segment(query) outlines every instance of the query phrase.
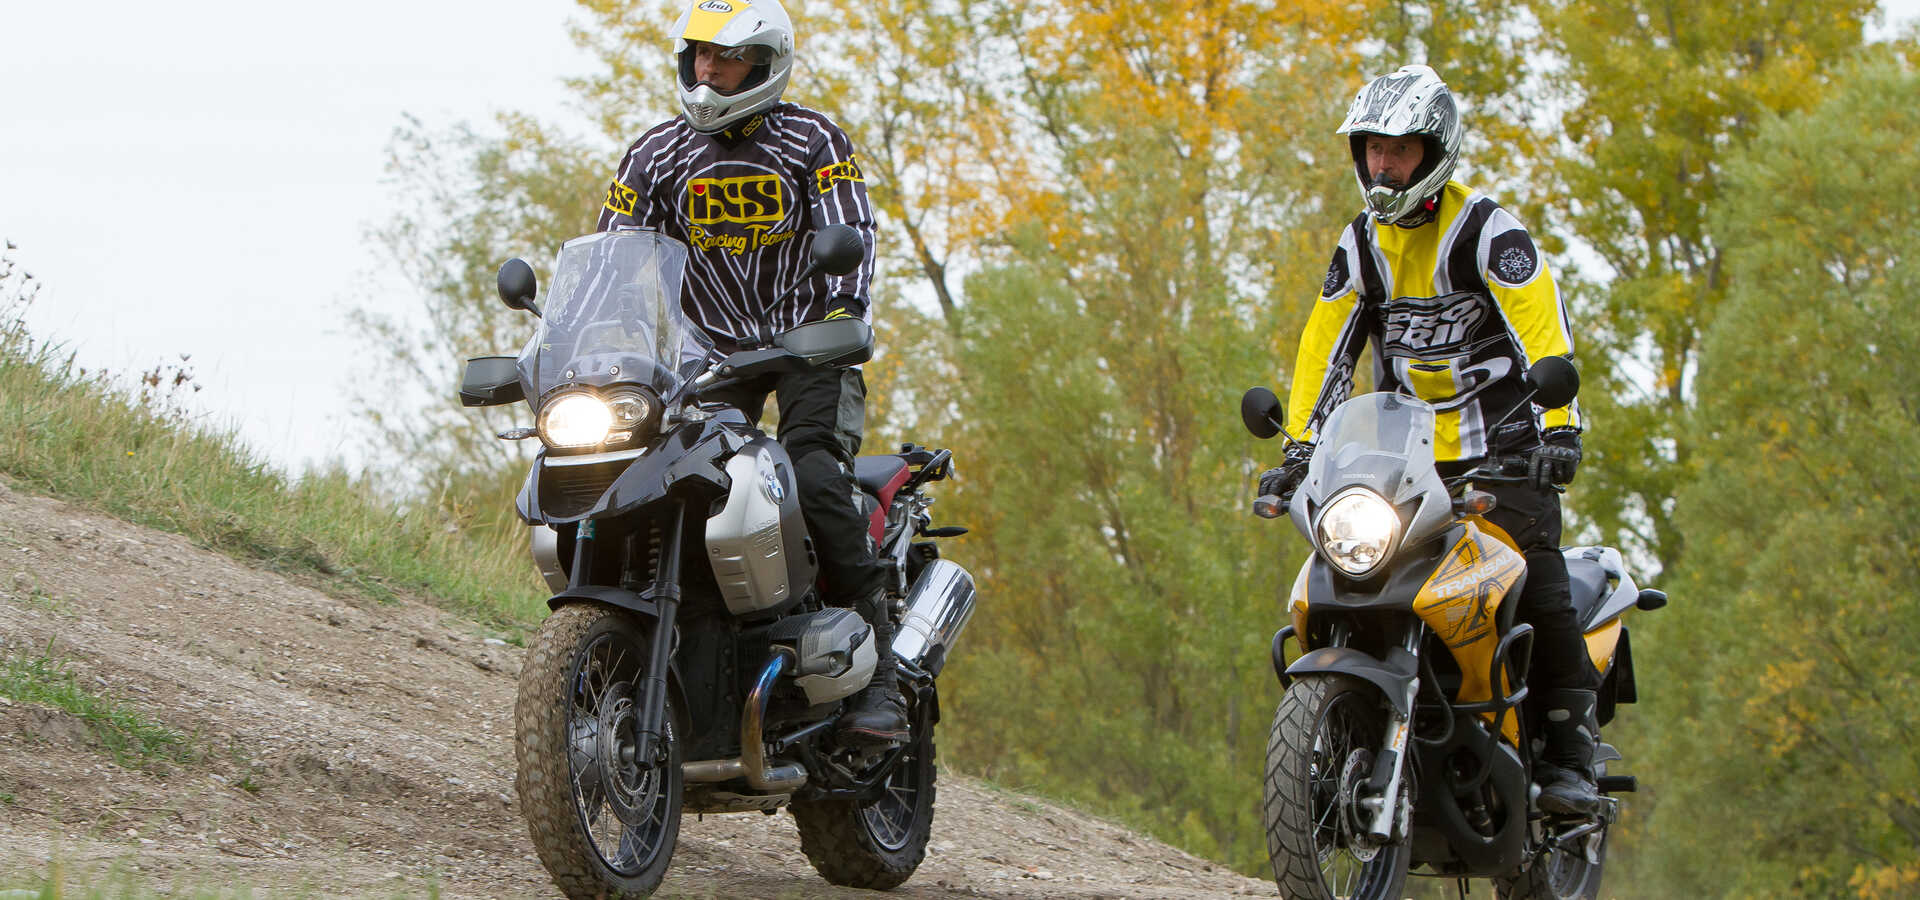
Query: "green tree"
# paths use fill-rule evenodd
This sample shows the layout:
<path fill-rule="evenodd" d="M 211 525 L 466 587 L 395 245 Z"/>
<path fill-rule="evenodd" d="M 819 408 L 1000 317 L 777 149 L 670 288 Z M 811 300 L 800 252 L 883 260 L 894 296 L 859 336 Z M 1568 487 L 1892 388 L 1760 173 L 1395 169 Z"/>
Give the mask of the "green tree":
<path fill-rule="evenodd" d="M 1606 539 L 1640 553 L 1642 563 L 1677 564 L 1686 548 L 1685 530 L 1675 527 L 1673 497 L 1692 477 L 1699 440 L 1685 428 L 1700 362 L 1701 338 L 1732 283 L 1724 258 L 1728 243 L 1709 214 L 1724 193 L 1724 159 L 1744 147 L 1767 115 L 1808 108 L 1825 95 L 1832 66 L 1862 44 L 1863 22 L 1876 11 L 1873 0 L 1785 2 L 1638 0 L 1537 0 L 1543 50 L 1560 64 L 1542 79 L 1548 98 L 1565 110 L 1558 118 L 1564 141 L 1541 146 L 1533 207 L 1549 211 L 1549 230 L 1571 235 L 1599 261 L 1601 270 L 1569 278 L 1563 289 L 1574 299 L 1578 350 L 1587 385 L 1581 399 L 1594 424 L 1576 509 Z"/>
<path fill-rule="evenodd" d="M 1697 448 L 1674 510 L 1675 527 L 1691 535 L 1686 560 L 1675 573 L 1672 607 L 1645 620 L 1641 681 L 1648 712 L 1667 727 L 1646 731 L 1643 776 L 1655 786 L 1633 892 L 1661 896 L 1911 897 L 1920 884 L 1920 683 L 1912 650 L 1920 636 L 1920 493 L 1910 477 L 1920 463 L 1920 423 L 1909 386 L 1920 373 L 1920 324 L 1909 311 L 1920 290 L 1920 239 L 1908 222 L 1907 195 L 1920 178 L 1919 76 L 1882 53 L 1860 66 L 1841 69 L 1828 99 L 1804 113 L 1757 119 L 1752 143 L 1721 166 L 1721 198 L 1703 224 L 1719 236 L 1727 290 L 1699 345 L 1698 409 L 1681 421 Z"/>

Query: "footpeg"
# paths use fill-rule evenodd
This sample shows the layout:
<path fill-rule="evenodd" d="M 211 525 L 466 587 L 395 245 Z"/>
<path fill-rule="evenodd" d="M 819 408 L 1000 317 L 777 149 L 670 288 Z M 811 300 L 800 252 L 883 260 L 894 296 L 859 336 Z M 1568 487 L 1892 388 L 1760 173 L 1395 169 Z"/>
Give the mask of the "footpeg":
<path fill-rule="evenodd" d="M 1626 775 L 1609 775 L 1596 778 L 1596 787 L 1600 793 L 1631 793 L 1637 791 L 1637 780 L 1634 776 Z"/>

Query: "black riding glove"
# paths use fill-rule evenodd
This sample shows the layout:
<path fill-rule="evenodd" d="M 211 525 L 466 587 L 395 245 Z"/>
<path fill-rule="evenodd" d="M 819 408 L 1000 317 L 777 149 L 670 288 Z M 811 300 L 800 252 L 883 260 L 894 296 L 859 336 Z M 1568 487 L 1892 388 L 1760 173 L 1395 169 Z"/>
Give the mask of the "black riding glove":
<path fill-rule="evenodd" d="M 1578 465 L 1582 458 L 1581 441 L 1578 430 L 1568 428 L 1559 428 L 1548 431 L 1544 437 L 1541 446 L 1534 451 L 1529 468 L 1530 485 L 1541 491 L 1551 490 L 1554 485 L 1570 484 L 1574 479 Z"/>
<path fill-rule="evenodd" d="M 1277 495 L 1283 503 L 1287 502 L 1305 477 L 1315 444 L 1307 442 L 1294 442 L 1287 447 L 1282 465 L 1268 470 L 1261 476 L 1258 486 L 1259 495 Z"/>

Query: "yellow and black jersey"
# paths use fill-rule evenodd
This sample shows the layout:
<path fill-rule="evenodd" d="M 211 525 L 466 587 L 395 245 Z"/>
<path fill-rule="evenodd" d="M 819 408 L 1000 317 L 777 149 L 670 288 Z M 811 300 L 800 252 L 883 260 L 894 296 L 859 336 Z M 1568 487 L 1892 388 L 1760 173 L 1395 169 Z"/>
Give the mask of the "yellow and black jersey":
<path fill-rule="evenodd" d="M 1464 460 L 1532 446 L 1541 429 L 1582 426 L 1577 407 L 1518 416 L 1491 435 L 1489 431 L 1524 395 L 1523 376 L 1531 362 L 1547 355 L 1571 355 L 1573 348 L 1568 320 L 1551 273 L 1523 225 L 1500 205 L 1457 182 L 1448 182 L 1430 219 L 1415 227 L 1379 226 L 1364 212 L 1343 232 L 1299 347 L 1289 400 L 1289 421 L 1305 423 L 1307 439 L 1351 392 L 1359 354 L 1371 340 L 1378 390 L 1406 390 L 1436 406 L 1436 461 Z"/>
<path fill-rule="evenodd" d="M 862 171 L 844 132 L 824 114 L 792 103 L 781 103 L 720 133 L 699 133 L 681 115 L 655 127 L 633 143 L 621 162 L 598 219 L 597 231 L 630 224 L 657 229 L 689 245 L 691 256 L 682 287 L 682 308 L 713 337 L 721 353 L 757 337 L 763 321 L 772 335 L 832 315 L 857 314 L 871 322 L 868 291 L 873 269 L 874 220 Z M 865 263 L 847 276 L 820 276 L 809 280 L 776 308 L 766 307 L 806 269 L 811 231 L 840 222 L 857 228 L 869 249 Z"/>

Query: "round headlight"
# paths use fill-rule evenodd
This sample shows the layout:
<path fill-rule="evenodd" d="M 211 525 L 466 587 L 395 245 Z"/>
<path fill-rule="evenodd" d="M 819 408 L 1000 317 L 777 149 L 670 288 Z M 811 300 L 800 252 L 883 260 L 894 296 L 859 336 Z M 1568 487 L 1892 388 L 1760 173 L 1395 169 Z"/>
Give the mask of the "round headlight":
<path fill-rule="evenodd" d="M 1360 576 L 1376 568 L 1386 556 L 1400 524 L 1398 514 L 1387 501 L 1368 490 L 1356 489 L 1340 494 L 1330 503 L 1320 517 L 1317 529 L 1320 546 L 1327 558 L 1349 575 Z"/>
<path fill-rule="evenodd" d="M 635 428 L 649 420 L 653 412 L 652 402 L 644 393 L 632 390 L 622 390 L 612 394 L 606 402 L 613 420 L 612 428 L 626 430 Z"/>
<path fill-rule="evenodd" d="M 541 411 L 538 427 L 542 437 L 551 447 L 564 448 L 599 445 L 605 441 L 614 422 L 614 416 L 607 403 L 586 392 L 571 392 L 548 401 Z"/>

